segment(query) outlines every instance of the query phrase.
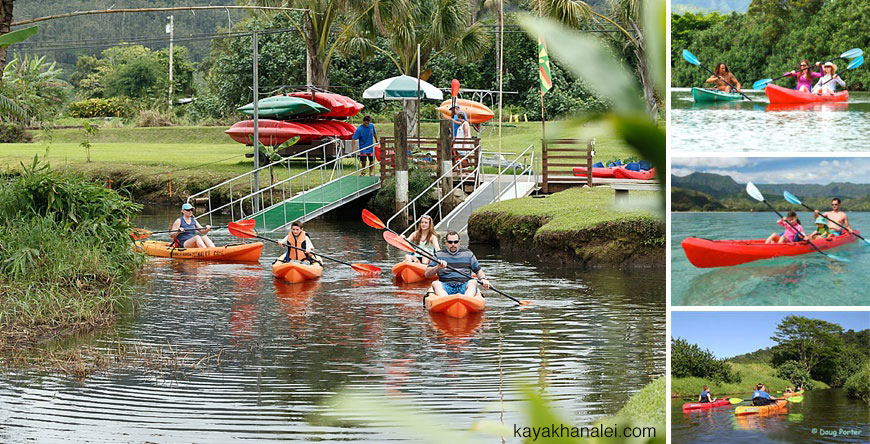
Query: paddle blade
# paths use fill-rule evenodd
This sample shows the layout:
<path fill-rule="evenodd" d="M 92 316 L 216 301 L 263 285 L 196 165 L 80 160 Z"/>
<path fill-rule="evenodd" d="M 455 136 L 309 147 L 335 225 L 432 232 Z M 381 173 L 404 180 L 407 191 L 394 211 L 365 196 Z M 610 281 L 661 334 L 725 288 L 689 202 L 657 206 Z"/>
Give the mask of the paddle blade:
<path fill-rule="evenodd" d="M 146 229 L 140 228 L 134 228 L 131 233 L 131 237 L 135 240 L 142 240 L 147 238 L 151 236 L 152 232 Z"/>
<path fill-rule="evenodd" d="M 373 228 L 382 230 L 386 228 L 385 224 L 375 215 L 368 210 L 363 208 L 362 213 L 362 219 L 364 223 Z"/>
<path fill-rule="evenodd" d="M 797 205 L 802 205 L 802 202 L 795 196 L 789 192 L 788 191 L 784 191 L 783 195 L 786 201 L 787 201 L 792 204 Z"/>
<path fill-rule="evenodd" d="M 739 398 L 730 398 L 729 400 L 731 404 L 738 404 L 744 402 L 744 400 Z"/>
<path fill-rule="evenodd" d="M 354 263 L 350 265 L 354 270 L 360 273 L 367 274 L 379 274 L 382 272 L 381 268 L 373 265 L 367 264 Z"/>
<path fill-rule="evenodd" d="M 754 199 L 763 202 L 764 198 L 762 194 L 758 189 L 753 183 L 749 182 L 746 186 L 746 190 L 749 195 Z"/>
<path fill-rule="evenodd" d="M 697 66 L 701 64 L 700 63 L 698 59 L 690 52 L 688 50 L 684 49 L 682 53 L 682 57 L 688 62 L 692 64 Z"/>
<path fill-rule="evenodd" d="M 757 81 L 753 84 L 753 89 L 759 90 L 763 90 L 769 84 L 773 81 L 773 80 L 769 78 L 765 78 Z"/>
<path fill-rule="evenodd" d="M 250 229 L 254 229 L 256 223 L 254 219 L 244 219 L 233 223 L 244 228 Z"/>
<path fill-rule="evenodd" d="M 831 254 L 827 254 L 825 255 L 831 259 L 841 262 L 845 262 L 846 263 L 851 262 L 849 259 L 839 256 Z"/>
<path fill-rule="evenodd" d="M 407 241 L 395 233 L 386 231 L 384 231 L 383 236 L 386 242 L 391 245 L 395 247 L 404 251 L 412 253 L 415 252 L 414 247 Z"/>
<path fill-rule="evenodd" d="M 257 235 L 253 228 L 247 227 L 231 221 L 228 225 L 228 229 L 233 236 L 244 238 L 256 238 Z"/>
<path fill-rule="evenodd" d="M 841 58 L 849 59 L 859 57 L 863 55 L 863 50 L 859 48 L 854 48 L 847 51 L 840 55 L 840 59 Z"/>
<path fill-rule="evenodd" d="M 863 56 L 859 56 L 850 62 L 846 69 L 849 70 L 854 69 L 862 65 L 864 60 Z"/>
<path fill-rule="evenodd" d="M 796 396 L 792 397 L 786 398 L 788 402 L 795 403 L 799 403 L 803 401 L 803 396 Z"/>
<path fill-rule="evenodd" d="M 457 79 L 453 79 L 451 83 L 451 96 L 455 98 L 458 95 L 460 87 L 460 83 Z"/>

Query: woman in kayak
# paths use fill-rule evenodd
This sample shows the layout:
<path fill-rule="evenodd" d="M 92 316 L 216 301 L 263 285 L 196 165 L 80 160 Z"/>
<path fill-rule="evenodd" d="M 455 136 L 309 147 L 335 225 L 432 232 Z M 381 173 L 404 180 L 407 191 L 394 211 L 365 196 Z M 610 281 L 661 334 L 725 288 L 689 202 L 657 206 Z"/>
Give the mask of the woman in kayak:
<path fill-rule="evenodd" d="M 173 246 L 187 248 L 215 248 L 215 244 L 206 235 L 210 230 L 210 224 L 204 227 L 199 224 L 193 216 L 194 207 L 189 203 L 184 203 L 181 208 L 182 216 L 174 221 L 170 229 L 170 235 L 173 239 Z"/>
<path fill-rule="evenodd" d="M 277 242 L 280 245 L 289 247 L 283 259 L 283 262 L 295 261 L 302 262 L 307 262 L 312 265 L 314 262 L 321 263 L 312 255 L 314 247 L 310 239 L 304 231 L 301 222 L 296 221 L 291 224 L 291 229 L 287 236 Z"/>
<path fill-rule="evenodd" d="M 440 250 L 439 243 L 439 236 L 435 230 L 432 218 L 427 215 L 423 215 L 420 220 L 415 231 L 407 240 L 434 256 L 435 252 Z M 405 261 L 428 264 L 430 260 L 416 253 L 405 254 Z"/>
<path fill-rule="evenodd" d="M 813 94 L 825 94 L 829 95 L 835 93 L 837 89 L 837 85 L 845 89 L 846 86 L 844 81 L 836 74 L 837 66 L 831 62 L 826 62 L 823 67 L 824 71 L 824 75 L 820 78 L 813 89 Z"/>
<path fill-rule="evenodd" d="M 775 403 L 779 398 L 772 397 L 769 393 L 766 392 L 766 387 L 762 382 L 756 385 L 756 389 L 753 393 L 752 398 L 752 404 L 756 406 L 761 406 Z"/>
<path fill-rule="evenodd" d="M 832 235 L 831 231 L 828 226 L 827 221 L 824 217 L 819 216 L 815 221 L 816 229 L 810 236 L 810 241 L 818 238 L 827 238 Z"/>
<path fill-rule="evenodd" d="M 719 398 L 712 397 L 709 386 L 708 385 L 704 385 L 698 401 L 700 403 L 710 403 L 714 402 Z"/>
<path fill-rule="evenodd" d="M 729 92 L 741 92 L 741 84 L 731 72 L 725 63 L 718 63 L 714 71 L 716 73 L 706 80 L 706 83 L 715 83 L 715 88 L 720 91 Z M 731 85 L 735 87 L 733 89 Z"/>
<path fill-rule="evenodd" d="M 823 74 L 820 66 L 819 72 L 814 72 L 810 71 L 810 62 L 806 59 L 802 59 L 800 63 L 800 70 L 785 73 L 784 76 L 791 77 L 797 77 L 797 85 L 795 89 L 796 90 L 809 93 L 812 89 L 812 82 L 814 78 L 821 78 Z M 821 65 L 817 61 L 816 66 Z"/>
<path fill-rule="evenodd" d="M 784 233 L 772 233 L 767 239 L 765 243 L 770 244 L 774 243 L 797 242 L 807 237 L 799 219 L 794 211 L 790 211 L 785 219 L 780 219 L 777 223 L 785 228 Z"/>

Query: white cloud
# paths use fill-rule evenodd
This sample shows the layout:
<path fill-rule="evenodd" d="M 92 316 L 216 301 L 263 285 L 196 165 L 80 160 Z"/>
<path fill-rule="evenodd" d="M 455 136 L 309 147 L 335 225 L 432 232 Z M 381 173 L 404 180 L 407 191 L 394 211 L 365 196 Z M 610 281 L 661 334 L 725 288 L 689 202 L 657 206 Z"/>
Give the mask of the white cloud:
<path fill-rule="evenodd" d="M 709 157 L 672 157 L 672 166 L 697 167 L 708 167 L 711 163 L 715 163 L 718 167 L 738 167 L 751 166 L 755 165 L 755 158 L 739 157 L 717 157 L 713 158 Z"/>

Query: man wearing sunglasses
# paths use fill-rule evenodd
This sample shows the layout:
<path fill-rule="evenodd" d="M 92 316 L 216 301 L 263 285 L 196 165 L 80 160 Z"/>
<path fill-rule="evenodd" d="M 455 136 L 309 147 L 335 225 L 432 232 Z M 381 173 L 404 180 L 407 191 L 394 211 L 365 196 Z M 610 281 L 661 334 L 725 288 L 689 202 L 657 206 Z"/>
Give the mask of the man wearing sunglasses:
<path fill-rule="evenodd" d="M 828 227 L 832 234 L 836 236 L 844 234 L 843 231 L 847 231 L 850 233 L 853 231 L 849 223 L 846 213 L 841 210 L 841 202 L 839 198 L 833 198 L 831 204 L 832 210 L 821 214 L 828 219 Z M 819 211 L 817 209 L 814 215 L 815 219 L 819 217 Z"/>
<path fill-rule="evenodd" d="M 448 266 L 470 275 L 474 272 L 484 288 L 489 288 L 489 282 L 485 279 L 485 275 L 474 253 L 469 250 L 460 247 L 460 235 L 454 231 L 449 231 L 446 236 L 446 247 L 436 252 L 435 257 L 438 261 L 430 261 L 425 273 L 426 278 L 430 278 L 437 274 L 439 279 L 433 283 L 432 287 L 436 294 L 440 296 L 462 293 L 470 297 L 477 293 L 477 280 L 469 278 L 448 268 Z"/>

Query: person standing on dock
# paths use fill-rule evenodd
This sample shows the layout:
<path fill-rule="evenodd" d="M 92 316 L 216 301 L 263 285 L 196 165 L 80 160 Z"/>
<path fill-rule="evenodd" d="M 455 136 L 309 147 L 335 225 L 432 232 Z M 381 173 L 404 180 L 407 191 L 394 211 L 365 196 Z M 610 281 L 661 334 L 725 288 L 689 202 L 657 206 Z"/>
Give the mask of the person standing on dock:
<path fill-rule="evenodd" d="M 353 140 L 357 141 L 357 147 L 360 151 L 359 155 L 362 173 L 361 171 L 360 176 L 366 176 L 365 167 L 367 159 L 369 166 L 369 175 L 374 176 L 374 154 L 375 144 L 378 140 L 375 128 L 371 121 L 371 117 L 367 115 L 363 117 L 363 122 L 355 131 L 352 137 Z"/>
<path fill-rule="evenodd" d="M 436 252 L 435 257 L 438 261 L 431 261 L 425 272 L 426 278 L 432 278 L 437 272 L 438 280 L 433 282 L 432 287 L 436 295 L 443 296 L 463 293 L 470 298 L 477 293 L 478 279 L 485 289 L 490 287 L 489 281 L 485 279 L 485 274 L 473 252 L 460 247 L 460 235 L 454 231 L 449 231 L 446 236 L 446 247 Z M 448 268 L 448 266 L 470 275 L 475 272 L 478 278 L 470 280 L 461 274 Z"/>

